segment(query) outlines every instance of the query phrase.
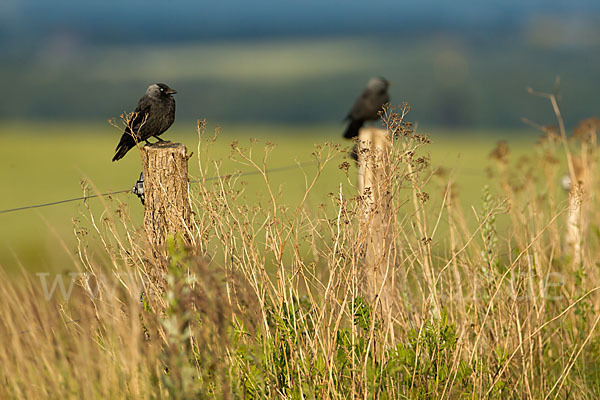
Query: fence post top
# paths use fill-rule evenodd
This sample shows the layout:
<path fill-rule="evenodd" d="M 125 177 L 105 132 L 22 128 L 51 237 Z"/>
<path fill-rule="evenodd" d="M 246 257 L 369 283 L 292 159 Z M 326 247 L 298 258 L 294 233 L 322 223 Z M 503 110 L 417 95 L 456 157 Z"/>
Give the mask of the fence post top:
<path fill-rule="evenodd" d="M 144 145 L 144 149 L 149 150 L 155 150 L 172 149 L 176 150 L 185 149 L 186 147 L 183 143 L 173 142 L 161 141 L 163 142 L 158 142 Z"/>

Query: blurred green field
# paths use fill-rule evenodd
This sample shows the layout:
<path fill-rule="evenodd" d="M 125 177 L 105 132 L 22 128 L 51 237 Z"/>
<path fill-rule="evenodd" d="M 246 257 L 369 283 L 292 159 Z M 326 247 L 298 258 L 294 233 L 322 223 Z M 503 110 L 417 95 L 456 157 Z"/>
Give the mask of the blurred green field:
<path fill-rule="evenodd" d="M 86 181 L 90 191 L 107 192 L 131 188 L 137 179 L 141 170 L 139 154 L 134 150 L 117 164 L 110 161 L 121 131 L 107 124 L 29 123 L 0 123 L 2 144 L 0 148 L 3 176 L 0 210 L 55 201 L 82 196 L 82 181 Z M 73 231 L 73 219 L 89 213 L 81 201 L 42 208 L 0 214 L 0 267 L 10 272 L 22 267 L 32 272 L 70 270 L 74 264 L 69 260 L 75 255 L 76 241 Z M 439 129 L 429 132 L 433 142 L 423 150 L 430 154 L 433 167 L 443 167 L 456 182 L 463 207 L 480 204 L 481 188 L 487 181 L 485 170 L 489 164 L 488 155 L 498 140 L 507 140 L 514 154 L 527 153 L 538 136 L 534 131 L 515 132 L 449 131 Z M 217 141 L 210 151 L 211 159 L 220 161 L 222 173 L 253 170 L 229 159 L 232 141 L 237 140 L 240 147 L 250 148 L 252 137 L 259 140 L 253 145 L 255 157 L 260 160 L 266 141 L 277 145 L 268 158 L 268 168 L 275 168 L 310 161 L 314 146 L 328 141 L 348 147 L 350 143 L 340 139 L 341 126 L 258 126 L 245 126 L 224 124 Z M 273 183 L 280 189 L 284 202 L 291 205 L 297 204 L 315 168 L 311 166 L 269 174 Z M 328 193 L 337 192 L 342 183 L 345 193 L 352 194 L 353 189 L 344 172 L 337 167 L 345 158 L 340 154 L 329 166 L 320 178 L 309 199 L 308 206 L 313 207 L 327 200 Z M 197 155 L 198 140 L 194 122 L 178 121 L 166 135 L 166 139 L 184 142 Z M 250 202 L 264 195 L 262 177 L 252 175 L 242 178 L 247 184 L 245 194 Z M 143 209 L 138 199 L 130 194 L 121 194 L 114 197 L 127 204 L 134 221 L 140 224 Z M 100 215 L 106 203 L 99 199 L 89 199 L 88 203 L 94 212 Z M 190 173 L 192 178 L 198 176 L 197 158 L 190 159 Z M 434 201 L 442 196 L 432 188 L 431 197 Z M 354 182 L 355 166 L 350 168 L 350 179 Z M 215 127 L 209 123 L 206 131 L 211 134 Z M 467 217 L 472 219 L 472 212 L 466 212 Z"/>

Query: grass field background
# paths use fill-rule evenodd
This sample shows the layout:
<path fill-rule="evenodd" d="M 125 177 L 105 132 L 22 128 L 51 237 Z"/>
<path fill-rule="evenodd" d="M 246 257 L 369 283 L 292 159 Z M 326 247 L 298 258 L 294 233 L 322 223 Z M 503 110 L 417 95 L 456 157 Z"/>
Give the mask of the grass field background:
<path fill-rule="evenodd" d="M 5 123 L 0 124 L 3 144 L 0 148 L 4 174 L 0 210 L 55 201 L 83 196 L 82 182 L 86 182 L 88 193 L 116 191 L 132 188 L 139 175 L 141 164 L 139 155 L 134 148 L 123 160 L 115 164 L 110 161 L 121 131 L 107 123 Z M 0 214 L 0 267 L 12 273 L 21 266 L 29 271 L 66 271 L 72 268 L 71 258 L 75 252 L 76 240 L 73 231 L 73 219 L 89 214 L 81 201 L 41 208 Z M 481 204 L 481 189 L 488 182 L 486 169 L 490 164 L 488 156 L 498 140 L 507 140 L 515 157 L 530 151 L 538 136 L 535 131 L 451 131 L 441 129 L 429 131 L 432 143 L 423 150 L 430 155 L 433 168 L 441 167 L 455 179 L 462 205 L 467 208 Z M 260 125 L 246 126 L 224 124 L 216 143 L 211 147 L 210 157 L 220 163 L 221 174 L 253 169 L 230 159 L 232 141 L 237 141 L 241 147 L 250 148 L 252 138 L 259 139 L 253 146 L 257 161 L 261 159 L 265 143 L 272 142 L 277 146 L 268 157 L 267 167 L 272 169 L 310 161 L 314 146 L 329 141 L 348 148 L 351 143 L 340 138 L 341 125 L 282 126 L 274 125 Z M 341 183 L 346 194 L 351 195 L 355 192 L 350 183 L 355 181 L 356 168 L 352 162 L 348 177 L 338 166 L 349 159 L 341 153 L 328 167 L 319 180 L 309 199 L 309 208 L 327 200 L 328 193 L 337 192 Z M 314 167 L 304 166 L 301 168 L 274 172 L 269 176 L 281 191 L 282 201 L 286 204 L 297 204 L 304 192 L 306 177 L 314 174 Z M 194 121 L 180 121 L 165 135 L 166 139 L 182 142 L 197 155 L 198 138 Z M 242 181 L 248 182 L 244 193 L 250 203 L 264 195 L 262 177 L 255 175 L 243 176 Z M 116 194 L 113 200 L 126 203 L 134 220 L 141 225 L 143 207 L 133 194 Z M 96 198 L 88 200 L 89 207 L 100 212 L 107 204 L 105 200 Z M 195 155 L 190 161 L 190 177 L 198 177 L 198 164 Z M 431 197 L 435 202 L 441 199 L 441 190 L 432 184 Z M 216 126 L 209 121 L 206 134 L 212 134 Z M 465 214 L 470 217 L 474 214 L 467 209 Z M 218 173 L 213 169 L 208 175 Z"/>
<path fill-rule="evenodd" d="M 566 143 L 549 134 L 542 142 L 534 130 L 494 132 L 429 130 L 429 141 L 409 130 L 395 129 L 396 139 L 390 157 L 392 175 L 380 189 L 393 195 L 388 208 L 366 209 L 356 194 L 357 168 L 347 155 L 351 143 L 338 137 L 343 126 L 224 125 L 215 140 L 211 123 L 199 140 L 194 121 L 181 120 L 164 137 L 185 143 L 196 156 L 189 159 L 190 178 L 205 181 L 191 184 L 195 246 L 187 246 L 180 236 L 167 240 L 166 258 L 153 254 L 142 225 L 143 205 L 130 193 L 0 214 L 2 316 L 0 340 L 12 344 L 0 352 L 0 364 L 15 366 L 1 373 L 3 398 L 38 398 L 61 392 L 76 398 L 118 398 L 129 392 L 132 398 L 229 398 L 239 393 L 248 398 L 313 398 L 449 398 L 552 398 L 598 398 L 600 340 L 597 334 L 600 281 L 597 266 L 599 243 L 596 167 L 596 120 L 588 120 Z M 140 155 L 135 148 L 118 164 L 110 161 L 122 129 L 106 124 L 2 124 L 6 190 L 0 210 L 110 191 L 130 190 L 140 173 Z M 577 162 L 579 183 L 567 193 L 560 185 L 567 153 Z M 382 241 L 388 247 L 388 268 L 373 268 L 368 264 Z M 373 240 L 378 228 L 388 226 L 390 236 L 381 241 Z M 314 158 L 329 161 L 316 168 Z M 509 147 L 495 145 L 503 139 Z"/>

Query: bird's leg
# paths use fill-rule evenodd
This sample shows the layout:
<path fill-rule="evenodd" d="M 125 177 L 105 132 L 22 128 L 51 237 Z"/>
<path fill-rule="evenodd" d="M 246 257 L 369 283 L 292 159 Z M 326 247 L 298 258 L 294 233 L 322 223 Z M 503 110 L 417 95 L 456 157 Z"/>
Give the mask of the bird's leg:
<path fill-rule="evenodd" d="M 152 136 L 155 137 L 158 141 L 159 142 L 164 142 L 166 143 L 171 141 L 168 141 L 164 140 L 157 135 L 154 135 L 156 136 Z"/>

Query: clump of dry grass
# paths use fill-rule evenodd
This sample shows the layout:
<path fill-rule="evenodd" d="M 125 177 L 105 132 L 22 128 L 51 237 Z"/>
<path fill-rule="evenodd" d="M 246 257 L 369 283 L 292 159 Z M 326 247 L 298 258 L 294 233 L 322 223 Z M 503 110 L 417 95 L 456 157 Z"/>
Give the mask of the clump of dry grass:
<path fill-rule="evenodd" d="M 16 398 L 60 397 L 65 398 L 390 398 L 593 398 L 600 395 L 598 313 L 600 281 L 595 261 L 600 257 L 595 173 L 597 130 L 589 129 L 567 141 L 549 132 L 526 159 L 513 161 L 507 144 L 500 145 L 491 156 L 501 192 L 483 189 L 483 202 L 464 208 L 451 179 L 431 168 L 426 152 L 430 139 L 414 132 L 405 105 L 382 116 L 394 140 L 384 181 L 390 209 L 383 221 L 390 228 L 386 241 L 386 273 L 378 284 L 386 287 L 386 308 L 381 307 L 381 298 L 365 289 L 364 280 L 369 217 L 365 219 L 365 197 L 338 186 L 317 208 L 308 204 L 319 175 L 343 150 L 332 144 L 317 146 L 313 154 L 317 170 L 306 174 L 304 197 L 296 204 L 282 204 L 280 190 L 272 185 L 266 168 L 273 145 L 267 144 L 262 157 L 256 158 L 256 142 L 246 149 L 232 143 L 231 157 L 262 175 L 261 187 L 248 188 L 237 174 L 209 181 L 209 170 L 219 172 L 219 163 L 210 159 L 210 147 L 218 138 L 204 134 L 204 124 L 199 124 L 198 162 L 203 183 L 192 195 L 195 210 L 194 231 L 197 246 L 191 249 L 176 237 L 168 243 L 169 260 L 154 260 L 139 228 L 133 226 L 123 205 L 109 203 L 103 216 L 88 215 L 75 229 L 81 245 L 73 262 L 79 272 L 68 300 L 55 293 L 48 301 L 38 277 L 25 279 L 22 285 L 0 282 L 2 302 L 0 396 Z M 560 187 L 561 160 L 567 160 L 580 194 L 576 220 L 570 217 L 571 191 L 565 194 Z M 104 253 L 93 255 L 86 245 L 93 235 L 103 244 Z M 245 190 L 263 191 L 264 198 L 252 204 L 244 199 Z M 578 248 L 568 238 L 570 223 L 579 231 Z M 468 225 L 466 212 L 475 213 L 476 226 Z M 436 192 L 442 192 L 441 202 L 430 201 Z M 581 172 L 573 173 L 575 155 Z M 159 281 L 155 271 L 165 272 Z"/>

